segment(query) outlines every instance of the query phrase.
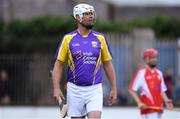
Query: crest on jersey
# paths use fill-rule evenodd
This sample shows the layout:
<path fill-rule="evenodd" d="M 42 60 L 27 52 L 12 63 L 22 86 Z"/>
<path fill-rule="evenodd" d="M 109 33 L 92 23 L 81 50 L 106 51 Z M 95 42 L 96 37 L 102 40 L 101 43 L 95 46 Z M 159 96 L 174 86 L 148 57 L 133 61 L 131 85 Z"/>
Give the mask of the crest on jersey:
<path fill-rule="evenodd" d="M 146 79 L 151 79 L 152 77 L 151 76 L 147 76 Z"/>
<path fill-rule="evenodd" d="M 157 78 L 160 80 L 161 78 L 158 74 Z"/>
<path fill-rule="evenodd" d="M 96 48 L 98 43 L 96 41 L 92 41 L 92 43 L 91 41 L 92 47 Z"/>

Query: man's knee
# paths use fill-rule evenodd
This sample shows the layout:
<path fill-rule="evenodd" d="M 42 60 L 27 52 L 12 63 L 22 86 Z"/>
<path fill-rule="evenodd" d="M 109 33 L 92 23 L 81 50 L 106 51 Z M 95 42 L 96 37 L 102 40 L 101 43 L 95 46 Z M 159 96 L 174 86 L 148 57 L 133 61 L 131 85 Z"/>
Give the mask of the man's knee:
<path fill-rule="evenodd" d="M 100 119 L 101 117 L 101 111 L 91 111 L 93 112 L 89 112 L 88 115 L 88 119 Z"/>

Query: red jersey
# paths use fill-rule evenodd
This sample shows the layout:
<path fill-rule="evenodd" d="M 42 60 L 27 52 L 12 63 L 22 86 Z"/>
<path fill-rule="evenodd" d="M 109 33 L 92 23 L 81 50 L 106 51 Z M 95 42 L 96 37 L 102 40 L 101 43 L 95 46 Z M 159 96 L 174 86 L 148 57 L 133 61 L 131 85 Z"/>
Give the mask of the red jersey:
<path fill-rule="evenodd" d="M 140 98 L 143 103 L 148 106 L 152 106 L 159 107 L 159 108 L 163 107 L 163 103 L 162 92 L 165 92 L 167 89 L 164 82 L 163 76 L 161 71 L 156 68 L 155 68 L 151 70 L 149 68 L 145 67 L 141 68 L 140 68 L 135 74 L 129 88 L 131 89 L 129 90 L 138 91 L 140 94 Z M 163 110 L 161 109 L 157 110 L 149 109 L 141 109 L 141 114 L 145 114 L 155 112 L 163 112 Z"/>

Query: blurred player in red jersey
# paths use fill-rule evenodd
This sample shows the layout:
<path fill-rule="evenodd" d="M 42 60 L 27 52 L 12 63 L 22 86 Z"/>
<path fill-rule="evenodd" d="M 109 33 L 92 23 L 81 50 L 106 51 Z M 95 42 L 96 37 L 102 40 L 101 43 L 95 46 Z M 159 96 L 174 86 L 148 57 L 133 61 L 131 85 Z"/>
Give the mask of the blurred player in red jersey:
<path fill-rule="evenodd" d="M 158 51 L 155 49 L 151 48 L 144 51 L 143 59 L 146 64 L 144 67 L 138 69 L 134 76 L 129 88 L 129 91 L 133 98 L 136 102 L 141 112 L 141 115 L 142 119 L 161 119 L 161 115 L 163 111 L 163 101 L 164 101 L 166 106 L 168 109 L 172 109 L 173 107 L 172 101 L 168 98 L 165 92 L 167 90 L 166 86 L 164 82 L 163 76 L 161 71 L 156 68 L 157 63 L 158 59 Z"/>

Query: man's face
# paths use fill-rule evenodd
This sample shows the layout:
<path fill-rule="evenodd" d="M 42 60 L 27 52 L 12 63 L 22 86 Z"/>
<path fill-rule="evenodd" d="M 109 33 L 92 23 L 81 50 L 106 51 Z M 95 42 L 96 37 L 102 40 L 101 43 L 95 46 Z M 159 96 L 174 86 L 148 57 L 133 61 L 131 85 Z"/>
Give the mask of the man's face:
<path fill-rule="evenodd" d="M 149 66 L 153 68 L 154 67 L 156 67 L 158 60 L 158 56 L 156 55 L 152 55 L 154 56 L 150 56 L 146 58 L 146 62 Z"/>
<path fill-rule="evenodd" d="M 82 25 L 88 29 L 91 29 L 93 27 L 95 19 L 95 15 L 94 12 L 86 12 L 82 14 L 84 15 L 83 16 L 81 21 L 79 16 L 78 19 L 77 19 L 81 25 Z"/>
<path fill-rule="evenodd" d="M 82 23 L 85 25 L 93 25 L 94 23 L 94 16 L 95 16 L 93 12 L 85 12 L 84 14 L 83 12 Z"/>

